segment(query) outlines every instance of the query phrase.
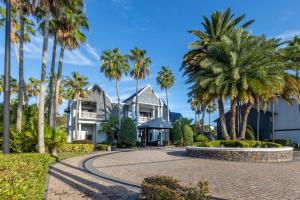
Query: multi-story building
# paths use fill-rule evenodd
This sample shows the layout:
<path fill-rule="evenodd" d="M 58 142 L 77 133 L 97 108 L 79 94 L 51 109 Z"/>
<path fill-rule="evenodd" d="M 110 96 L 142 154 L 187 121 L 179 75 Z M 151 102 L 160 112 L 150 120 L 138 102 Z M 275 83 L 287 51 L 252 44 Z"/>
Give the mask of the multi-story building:
<path fill-rule="evenodd" d="M 138 103 L 137 108 L 138 112 L 138 116 L 135 116 L 135 111 L 136 93 L 121 102 L 121 113 L 122 117 L 128 117 L 138 121 L 137 141 L 150 145 L 162 145 L 169 141 L 168 129 L 172 127 L 167 121 L 167 107 L 163 100 L 156 94 L 150 85 L 148 85 L 138 91 Z M 111 98 L 97 85 L 93 85 L 95 86 L 88 88 L 88 95 L 79 101 L 78 118 L 78 129 L 79 139 L 89 139 L 96 143 L 104 141 L 108 138 L 105 133 L 101 132 L 101 124 L 109 119 L 110 116 L 118 117 L 117 103 L 113 102 Z M 64 111 L 67 113 L 67 119 L 68 141 L 70 142 L 75 140 L 76 101 L 70 100 L 68 104 L 68 108 Z"/>

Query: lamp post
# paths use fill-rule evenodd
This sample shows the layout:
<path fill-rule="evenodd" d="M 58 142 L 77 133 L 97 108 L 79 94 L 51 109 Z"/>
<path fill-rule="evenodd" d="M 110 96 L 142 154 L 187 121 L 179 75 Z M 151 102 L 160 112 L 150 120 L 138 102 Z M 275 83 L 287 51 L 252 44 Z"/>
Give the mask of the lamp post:
<path fill-rule="evenodd" d="M 5 53 L 4 74 L 4 97 L 3 118 L 3 153 L 5 154 L 9 154 L 10 152 L 9 144 L 10 138 L 10 86 L 10 44 L 11 14 L 11 2 L 12 1 L 8 0 L 6 2 L 6 18 L 5 39 Z"/>

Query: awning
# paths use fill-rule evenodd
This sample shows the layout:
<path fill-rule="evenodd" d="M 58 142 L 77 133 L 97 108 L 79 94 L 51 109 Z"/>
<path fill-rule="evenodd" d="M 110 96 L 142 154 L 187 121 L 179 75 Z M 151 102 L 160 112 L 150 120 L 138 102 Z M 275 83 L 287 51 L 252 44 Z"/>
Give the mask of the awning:
<path fill-rule="evenodd" d="M 172 127 L 172 125 L 164 119 L 162 118 L 155 118 L 157 119 L 153 119 L 144 123 L 137 127 L 140 129 L 146 129 L 144 128 L 151 129 L 171 129 Z"/>

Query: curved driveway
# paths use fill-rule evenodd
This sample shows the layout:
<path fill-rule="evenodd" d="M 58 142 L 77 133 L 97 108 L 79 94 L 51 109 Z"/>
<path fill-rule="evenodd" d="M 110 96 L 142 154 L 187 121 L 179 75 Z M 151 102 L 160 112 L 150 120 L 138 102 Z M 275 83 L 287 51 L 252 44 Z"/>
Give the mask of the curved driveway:
<path fill-rule="evenodd" d="M 90 172 L 97 174 L 109 180 L 114 180 L 120 183 L 127 183 L 132 187 L 139 186 L 145 177 L 156 175 L 163 175 L 172 176 L 179 179 L 185 184 L 195 184 L 200 180 L 208 180 L 210 187 L 212 196 L 219 199 L 300 199 L 300 161 L 298 157 L 294 161 L 287 163 L 252 163 L 234 162 L 203 159 L 187 157 L 183 149 L 151 149 L 147 150 L 114 153 L 94 158 L 86 161 L 85 166 Z"/>

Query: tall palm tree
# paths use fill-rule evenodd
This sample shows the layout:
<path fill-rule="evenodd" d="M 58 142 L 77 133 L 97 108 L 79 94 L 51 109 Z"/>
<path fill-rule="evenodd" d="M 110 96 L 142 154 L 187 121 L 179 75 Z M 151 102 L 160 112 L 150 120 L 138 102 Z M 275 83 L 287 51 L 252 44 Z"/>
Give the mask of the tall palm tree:
<path fill-rule="evenodd" d="M 39 88 L 40 82 L 39 80 L 34 78 L 35 77 L 29 77 L 29 82 L 26 84 L 25 89 L 26 87 L 26 92 L 29 98 L 34 97 L 36 100 L 36 106 L 40 105 L 39 104 L 39 99 L 38 101 L 39 93 Z"/>
<path fill-rule="evenodd" d="M 114 50 L 104 50 L 100 58 L 102 62 L 100 69 L 101 72 L 110 80 L 115 79 L 117 97 L 118 103 L 118 121 L 119 119 L 118 127 L 120 131 L 121 123 L 121 114 L 120 103 L 119 86 L 119 82 L 122 76 L 127 74 L 129 70 L 130 66 L 129 67 L 127 56 L 120 54 L 119 49 L 117 48 L 112 49 Z M 119 132 L 118 134 L 118 142 L 119 140 Z"/>
<path fill-rule="evenodd" d="M 3 118 L 3 153 L 5 154 L 9 154 L 10 152 L 10 146 L 9 148 L 10 138 L 9 132 L 10 126 L 10 83 L 10 36 L 11 16 L 11 4 L 10 0 L 7 0 L 6 5 L 6 14 L 5 41 L 5 55 L 4 76 L 4 97 Z"/>
<path fill-rule="evenodd" d="M 60 94 L 59 96 L 61 81 L 62 83 L 62 70 L 63 64 L 64 52 L 66 48 L 70 50 L 79 48 L 80 44 L 85 43 L 86 39 L 85 35 L 80 31 L 84 30 L 88 30 L 89 26 L 87 17 L 83 11 L 84 9 L 83 5 L 80 0 L 72 2 L 71 6 L 65 9 L 64 14 L 59 21 L 60 23 L 57 30 L 57 38 L 61 46 L 59 58 L 57 77 L 55 87 L 54 95 L 53 99 L 52 118 L 51 116 L 52 122 L 52 126 L 55 130 L 56 126 L 56 114 L 59 103 Z"/>
<path fill-rule="evenodd" d="M 138 125 L 139 117 L 138 104 L 138 100 L 139 80 L 141 79 L 145 79 L 146 75 L 148 75 L 150 74 L 150 70 L 149 68 L 151 63 L 151 59 L 149 57 L 145 57 L 146 55 L 146 50 L 142 50 L 136 47 L 132 50 L 131 50 L 129 55 L 128 56 L 129 58 L 134 64 L 133 68 L 130 73 L 134 78 L 136 81 L 136 88 L 135 107 L 135 120 L 136 128 Z"/>
<path fill-rule="evenodd" d="M 211 119 L 211 113 L 215 112 L 217 108 L 216 109 L 216 104 L 213 100 L 213 102 L 211 102 L 207 105 L 206 112 L 208 113 L 209 117 L 209 134 L 211 134 L 211 122 L 210 117 Z"/>
<path fill-rule="evenodd" d="M 165 89 L 166 93 L 167 109 L 167 120 L 169 123 L 169 107 L 168 94 L 168 90 L 173 86 L 175 81 L 175 77 L 172 71 L 166 66 L 162 66 L 162 68 L 160 72 L 159 71 L 156 78 L 157 84 L 162 88 L 160 89 Z"/>
<path fill-rule="evenodd" d="M 74 99 L 75 99 L 76 103 L 75 125 L 75 139 L 77 140 L 81 139 L 79 138 L 78 129 L 78 118 L 79 104 L 80 98 L 82 98 L 86 95 L 86 91 L 85 88 L 88 84 L 87 77 L 82 76 L 77 72 L 72 72 L 71 77 L 67 76 L 65 82 L 65 86 L 67 89 L 67 94 L 69 98 Z"/>
<path fill-rule="evenodd" d="M 204 15 L 204 21 L 202 24 L 205 31 L 195 30 L 189 31 L 199 39 L 188 46 L 192 49 L 184 56 L 183 63 L 181 69 L 188 78 L 187 83 L 192 84 L 191 91 L 197 86 L 197 73 L 201 68 L 200 62 L 203 57 L 207 56 L 206 53 L 209 47 L 213 44 L 221 41 L 223 36 L 229 33 L 237 28 L 237 27 L 246 28 L 254 22 L 254 19 L 241 24 L 241 22 L 245 19 L 245 15 L 235 17 L 235 15 L 231 13 L 231 9 L 229 7 L 225 12 L 219 11 L 214 12 L 210 17 L 210 19 Z M 221 126 L 221 130 L 225 139 L 227 140 L 230 138 L 228 134 L 226 125 L 224 104 L 225 102 L 225 97 L 220 94 L 216 90 L 214 94 L 210 93 L 210 97 L 212 99 L 206 99 L 207 102 L 214 98 L 218 98 L 218 104 L 220 119 Z M 190 93 L 192 96 L 192 91 Z M 209 96 L 205 96 L 208 98 Z"/>
<path fill-rule="evenodd" d="M 38 149 L 39 153 L 45 153 L 44 131 L 44 118 L 45 92 L 46 82 L 47 60 L 47 51 L 48 47 L 49 29 L 49 23 L 51 15 L 55 16 L 59 15 L 58 13 L 62 11 L 63 5 L 63 3 L 67 3 L 65 1 L 55 0 L 41 0 L 37 1 L 37 10 L 42 11 L 43 15 L 41 15 L 44 20 L 45 18 L 44 24 L 45 22 L 43 33 L 43 41 L 42 56 L 41 77 L 40 85 L 39 102 L 39 107 L 38 112 L 39 110 L 38 119 Z"/>

